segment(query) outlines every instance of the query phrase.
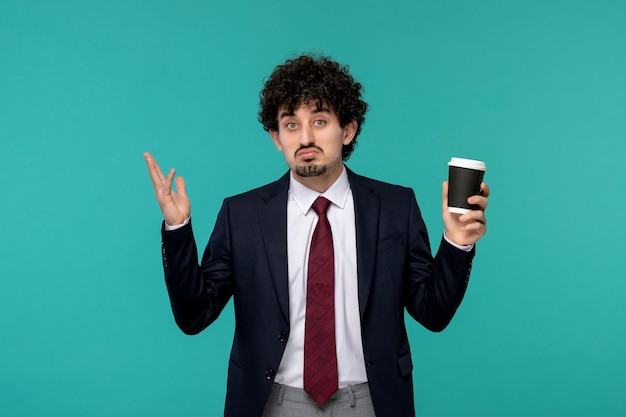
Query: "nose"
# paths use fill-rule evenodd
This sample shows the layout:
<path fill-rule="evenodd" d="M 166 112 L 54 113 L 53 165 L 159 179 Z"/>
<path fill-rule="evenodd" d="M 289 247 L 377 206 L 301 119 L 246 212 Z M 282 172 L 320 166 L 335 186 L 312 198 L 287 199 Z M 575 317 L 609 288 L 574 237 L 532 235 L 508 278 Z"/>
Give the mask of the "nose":
<path fill-rule="evenodd" d="M 300 145 L 305 147 L 312 146 L 315 142 L 314 135 L 310 126 L 305 126 L 300 129 Z"/>

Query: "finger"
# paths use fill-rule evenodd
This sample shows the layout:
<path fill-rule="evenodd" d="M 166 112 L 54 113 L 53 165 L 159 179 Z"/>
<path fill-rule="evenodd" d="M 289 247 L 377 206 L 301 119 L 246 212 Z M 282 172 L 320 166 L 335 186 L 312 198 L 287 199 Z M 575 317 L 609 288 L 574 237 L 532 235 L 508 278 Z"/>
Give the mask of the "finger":
<path fill-rule="evenodd" d="M 486 183 L 482 182 L 481 185 L 481 195 L 485 197 L 489 197 L 490 193 L 490 189 L 488 185 Z"/>
<path fill-rule="evenodd" d="M 176 178 L 176 190 L 179 195 L 183 197 L 186 197 L 186 185 L 183 177 L 180 176 Z"/>
<path fill-rule="evenodd" d="M 164 179 L 163 175 L 155 159 L 147 152 L 144 155 L 148 168 L 150 177 L 152 182 L 155 189 L 160 188 Z"/>
<path fill-rule="evenodd" d="M 168 175 L 164 180 L 165 185 L 169 188 L 171 188 L 175 174 L 175 172 L 176 172 L 174 168 L 171 168 L 168 174 Z"/>
<path fill-rule="evenodd" d="M 490 194 L 490 188 L 486 183 L 482 182 L 479 195 L 472 196 L 468 198 L 468 203 L 471 204 L 479 205 L 481 210 L 485 210 L 488 205 L 488 198 Z"/>
<path fill-rule="evenodd" d="M 488 204 L 488 200 L 486 197 L 478 196 L 472 196 L 467 199 L 468 203 L 472 205 L 478 205 L 480 210 L 483 211 L 485 210 Z"/>
<path fill-rule="evenodd" d="M 478 222 L 474 222 L 461 226 L 461 230 L 464 232 L 473 232 L 480 236 L 483 236 L 486 232 L 487 228 L 486 225 Z"/>
<path fill-rule="evenodd" d="M 449 186 L 448 181 L 444 181 L 442 185 L 442 210 L 447 210 L 448 202 L 448 188 Z"/>
<path fill-rule="evenodd" d="M 459 219 L 460 222 L 465 225 L 475 222 L 482 224 L 486 224 L 486 218 L 483 211 L 481 210 L 472 210 L 460 216 Z"/>

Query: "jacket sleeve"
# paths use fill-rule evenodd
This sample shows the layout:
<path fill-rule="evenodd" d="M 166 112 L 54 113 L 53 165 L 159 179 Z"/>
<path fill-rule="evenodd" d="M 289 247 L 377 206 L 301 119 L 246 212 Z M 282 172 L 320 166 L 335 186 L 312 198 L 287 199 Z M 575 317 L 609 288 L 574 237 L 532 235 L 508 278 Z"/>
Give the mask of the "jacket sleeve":
<path fill-rule="evenodd" d="M 405 282 L 405 306 L 410 315 L 428 329 L 432 331 L 441 331 L 449 324 L 461 302 L 465 293 L 468 283 L 472 260 L 475 252 L 475 247 L 469 253 L 456 248 L 442 238 L 437 254 L 433 259 L 426 229 L 413 193 L 411 192 L 409 223 L 408 261 Z"/>
<path fill-rule="evenodd" d="M 191 223 L 173 231 L 166 231 L 162 227 L 162 244 L 165 279 L 175 320 L 180 329 L 185 333 L 190 335 L 199 333 L 216 320 L 232 295 L 232 280 L 230 254 L 230 243 L 228 221 L 228 205 L 226 200 L 220 211 L 212 234 L 203 256 L 202 267 L 198 263 L 198 253 Z"/>

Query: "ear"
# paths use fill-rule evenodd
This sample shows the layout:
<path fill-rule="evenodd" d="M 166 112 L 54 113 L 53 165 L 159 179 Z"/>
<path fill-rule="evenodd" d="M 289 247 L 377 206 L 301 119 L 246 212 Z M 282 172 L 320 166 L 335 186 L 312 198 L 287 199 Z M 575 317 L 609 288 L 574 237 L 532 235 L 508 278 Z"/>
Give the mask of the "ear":
<path fill-rule="evenodd" d="M 271 130 L 270 129 L 269 134 L 271 138 L 278 150 L 282 152 L 283 150 L 280 140 L 279 135 L 277 130 Z"/>
<path fill-rule="evenodd" d="M 344 145 L 348 145 L 354 139 L 358 126 L 358 121 L 354 120 L 347 124 L 343 127 L 344 135 L 343 143 Z"/>

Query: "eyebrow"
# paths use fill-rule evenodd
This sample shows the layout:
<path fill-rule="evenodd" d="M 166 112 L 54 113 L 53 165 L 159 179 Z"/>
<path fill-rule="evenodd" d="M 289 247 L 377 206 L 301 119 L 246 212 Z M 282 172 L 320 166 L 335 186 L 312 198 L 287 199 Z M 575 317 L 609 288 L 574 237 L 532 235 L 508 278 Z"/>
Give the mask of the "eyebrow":
<path fill-rule="evenodd" d="M 330 113 L 330 108 L 326 106 L 319 106 L 314 110 L 312 112 L 313 114 L 317 113 L 324 112 Z"/>
<path fill-rule="evenodd" d="M 293 116 L 294 114 L 294 112 L 292 111 L 284 111 L 279 115 L 279 119 L 281 119 L 285 117 Z"/>
<path fill-rule="evenodd" d="M 315 109 L 310 112 L 313 114 L 321 113 L 323 112 L 330 113 L 330 109 L 328 106 L 322 105 L 321 106 L 317 105 Z M 284 119 L 282 118 L 287 117 L 294 116 L 294 111 L 290 111 L 284 111 L 280 113 L 279 118 L 280 119 Z"/>

